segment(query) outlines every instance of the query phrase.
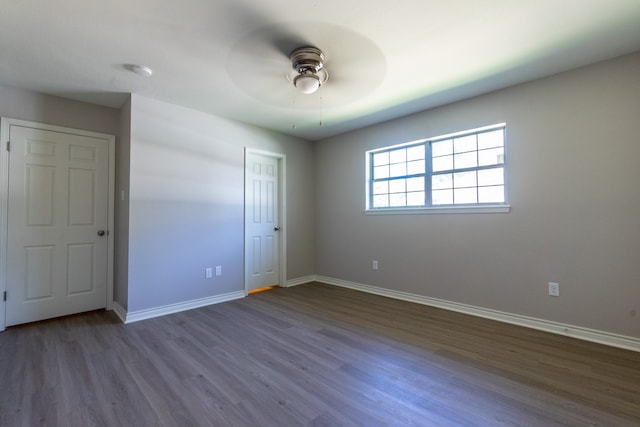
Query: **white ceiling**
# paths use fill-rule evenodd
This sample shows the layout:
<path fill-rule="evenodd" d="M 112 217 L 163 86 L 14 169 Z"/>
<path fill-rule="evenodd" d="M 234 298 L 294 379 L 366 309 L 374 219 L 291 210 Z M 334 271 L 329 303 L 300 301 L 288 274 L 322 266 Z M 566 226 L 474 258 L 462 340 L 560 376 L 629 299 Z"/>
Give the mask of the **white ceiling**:
<path fill-rule="evenodd" d="M 624 54 L 640 50 L 640 0 L 371 0 L 367 1 L 343 0 L 308 1 L 276 0 L 0 0 L 0 85 L 12 86 L 113 107 L 120 107 L 130 92 L 309 139 L 315 140 L 439 105 Z M 330 79 L 315 95 L 301 95 L 286 79 L 291 64 L 284 53 L 302 44 L 313 44 L 324 51 Z M 127 64 L 149 65 L 155 72 L 151 78 L 142 78 L 127 69 Z"/>

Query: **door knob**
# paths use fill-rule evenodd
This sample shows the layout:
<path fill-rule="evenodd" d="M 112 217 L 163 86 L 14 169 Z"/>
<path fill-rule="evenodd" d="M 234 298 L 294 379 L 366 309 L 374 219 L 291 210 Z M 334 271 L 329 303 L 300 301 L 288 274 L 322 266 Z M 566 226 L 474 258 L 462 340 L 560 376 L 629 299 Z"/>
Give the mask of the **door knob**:
<path fill-rule="evenodd" d="M 97 233 L 98 236 L 103 236 L 105 235 L 105 231 L 103 230 L 99 230 Z"/>
<path fill-rule="evenodd" d="M 279 231 L 280 229 L 280 227 L 279 226 L 275 226 L 274 229 L 274 231 Z"/>

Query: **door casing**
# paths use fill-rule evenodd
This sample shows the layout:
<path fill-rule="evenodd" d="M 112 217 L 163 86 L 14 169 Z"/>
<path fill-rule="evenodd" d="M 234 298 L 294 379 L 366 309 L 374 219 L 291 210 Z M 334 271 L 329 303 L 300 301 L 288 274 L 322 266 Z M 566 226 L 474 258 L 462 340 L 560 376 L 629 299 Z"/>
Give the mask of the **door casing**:
<path fill-rule="evenodd" d="M 285 154 L 249 148 L 245 147 L 245 183 L 244 198 L 245 202 L 244 229 L 243 241 L 244 243 L 244 284 L 245 295 L 248 294 L 249 284 L 247 275 L 249 258 L 248 249 L 246 242 L 247 229 L 246 218 L 246 208 L 247 184 L 246 179 L 247 157 L 249 153 L 275 158 L 278 162 L 278 206 L 280 230 L 278 234 L 279 244 L 279 287 L 287 287 L 286 262 L 286 255 L 287 251 L 286 244 L 287 227 L 286 204 L 286 156 Z"/>
<path fill-rule="evenodd" d="M 114 227 L 115 177 L 115 136 L 102 133 L 51 125 L 28 121 L 2 117 L 0 123 L 1 146 L 0 151 L 0 295 L 4 295 L 7 287 L 6 280 L 7 261 L 8 207 L 9 163 L 9 152 L 7 148 L 10 137 L 11 126 L 19 126 L 51 131 L 106 139 L 108 144 L 108 199 L 107 272 L 107 292 L 105 305 L 107 310 L 111 310 L 113 306 L 114 241 L 115 232 Z M 6 302 L 0 297 L 0 331 L 5 330 L 6 320 Z"/>

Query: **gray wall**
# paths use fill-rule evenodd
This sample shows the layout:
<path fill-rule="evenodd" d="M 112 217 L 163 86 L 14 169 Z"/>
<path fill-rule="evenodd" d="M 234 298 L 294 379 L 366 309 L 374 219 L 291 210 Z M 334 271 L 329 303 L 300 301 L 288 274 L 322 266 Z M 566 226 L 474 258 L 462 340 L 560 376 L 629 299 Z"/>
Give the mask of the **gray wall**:
<path fill-rule="evenodd" d="M 11 118 L 36 122 L 52 125 L 70 127 L 72 128 L 105 133 L 118 136 L 119 130 L 119 113 L 117 109 L 99 106 L 25 90 L 0 85 L 0 115 Z"/>
<path fill-rule="evenodd" d="M 626 335 L 640 338 L 640 190 L 640 53 L 637 53 L 328 139 L 316 145 L 317 236 L 316 273 L 323 276 Z M 506 214 L 448 214 L 364 216 L 365 150 L 473 128 L 506 121 L 509 198 L 513 210 Z M 555 298 L 547 296 L 547 282 L 559 282 L 562 296 Z M 371 271 L 371 260 L 380 261 L 380 271 Z"/>
<path fill-rule="evenodd" d="M 181 107 L 133 95 L 131 101 L 131 127 L 128 183 L 121 182 L 121 188 L 128 186 L 128 311 L 133 312 L 217 295 L 244 289 L 243 277 L 244 237 L 244 147 L 248 147 L 287 154 L 287 214 L 288 278 L 292 279 L 314 273 L 313 148 L 309 142 L 273 133 Z M 223 276 L 205 280 L 204 268 L 216 265 L 223 266 Z"/>
<path fill-rule="evenodd" d="M 127 101 L 120 110 L 120 136 L 117 147 L 116 154 L 115 224 L 116 230 L 115 242 L 114 283 L 114 300 L 127 311 L 128 305 L 128 282 L 129 228 L 129 202 L 130 152 L 131 128 L 131 97 Z"/>

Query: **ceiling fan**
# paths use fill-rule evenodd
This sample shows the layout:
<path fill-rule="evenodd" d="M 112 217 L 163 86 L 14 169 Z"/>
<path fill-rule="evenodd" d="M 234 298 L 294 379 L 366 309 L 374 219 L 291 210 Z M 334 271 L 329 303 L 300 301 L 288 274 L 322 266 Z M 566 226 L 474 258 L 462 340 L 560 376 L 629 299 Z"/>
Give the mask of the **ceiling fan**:
<path fill-rule="evenodd" d="M 247 94 L 259 101 L 282 108 L 293 109 L 319 109 L 318 97 L 322 99 L 322 108 L 338 107 L 361 99 L 373 91 L 382 81 L 386 73 L 386 62 L 382 51 L 369 39 L 351 29 L 321 22 L 284 22 L 256 28 L 233 44 L 227 57 L 227 71 L 232 81 Z M 299 97 L 295 94 L 306 94 Z"/>

